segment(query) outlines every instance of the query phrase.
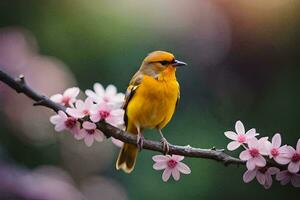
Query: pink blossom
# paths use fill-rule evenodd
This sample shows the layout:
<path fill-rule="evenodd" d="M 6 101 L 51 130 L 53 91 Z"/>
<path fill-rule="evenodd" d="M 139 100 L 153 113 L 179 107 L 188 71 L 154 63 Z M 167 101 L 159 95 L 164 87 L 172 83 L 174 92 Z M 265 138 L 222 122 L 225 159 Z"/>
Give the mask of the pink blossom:
<path fill-rule="evenodd" d="M 300 166 L 300 140 L 299 138 L 296 146 L 296 150 L 291 146 L 287 146 L 286 150 L 285 155 L 289 160 L 288 170 L 292 173 L 296 173 L 299 172 Z"/>
<path fill-rule="evenodd" d="M 272 139 L 272 142 L 267 141 L 265 144 L 266 144 L 266 146 L 269 157 L 274 159 L 277 163 L 282 164 L 284 165 L 289 163 L 290 160 L 285 156 L 286 149 L 287 147 L 286 145 L 282 146 L 281 145 L 281 135 L 278 133 L 274 135 Z"/>
<path fill-rule="evenodd" d="M 278 168 L 274 167 L 267 167 L 257 168 L 257 167 L 253 170 L 248 170 L 244 173 L 243 178 L 244 182 L 247 183 L 251 182 L 256 176 L 257 181 L 262 185 L 263 185 L 265 189 L 269 189 L 271 186 L 273 181 L 272 180 L 272 175 L 273 175 L 277 174 L 280 170 Z"/>
<path fill-rule="evenodd" d="M 78 95 L 80 91 L 78 87 L 74 87 L 66 89 L 64 93 L 62 94 L 56 94 L 51 96 L 50 99 L 56 103 L 58 103 L 65 106 L 73 106 L 73 104 L 76 100 L 76 98 Z"/>
<path fill-rule="evenodd" d="M 261 155 L 266 155 L 265 143 L 267 140 L 267 138 L 265 137 L 258 140 L 256 138 L 252 138 L 252 139 L 248 141 L 248 148 L 245 150 L 241 152 L 239 156 L 241 160 L 247 161 L 246 164 L 248 170 L 254 170 L 256 166 L 259 167 L 263 167 L 266 165 L 266 161 L 264 157 Z"/>
<path fill-rule="evenodd" d="M 124 100 L 125 97 L 123 93 L 117 93 L 117 88 L 113 85 L 108 85 L 106 89 L 99 83 L 95 83 L 93 87 L 94 89 L 94 91 L 90 90 L 86 90 L 85 92 L 87 96 L 92 98 L 94 102 L 99 103 L 105 102 L 107 103 L 111 103 L 119 107 L 123 104 Z"/>
<path fill-rule="evenodd" d="M 105 137 L 103 133 L 99 130 L 97 129 L 96 124 L 92 123 L 88 121 L 84 121 L 82 125 L 83 128 L 81 129 L 79 133 L 75 138 L 79 140 L 84 139 L 85 144 L 89 147 L 92 146 L 92 145 L 94 141 L 95 140 L 99 142 L 103 141 L 103 140 Z"/>
<path fill-rule="evenodd" d="M 300 174 L 292 173 L 287 170 L 283 170 L 285 171 L 280 171 L 280 172 L 276 174 L 276 180 L 280 181 L 281 185 L 285 185 L 289 183 L 290 181 L 291 183 L 294 187 L 300 187 Z"/>
<path fill-rule="evenodd" d="M 81 100 L 77 100 L 75 104 L 75 108 L 67 108 L 66 112 L 71 116 L 78 119 L 83 118 L 86 116 L 90 115 L 90 114 L 93 104 L 94 106 L 93 101 L 91 98 L 87 98 L 84 102 Z"/>
<path fill-rule="evenodd" d="M 171 175 L 173 176 L 174 180 L 178 181 L 180 178 L 180 173 L 186 174 L 190 174 L 191 172 L 190 168 L 185 164 L 181 162 L 184 158 L 184 156 L 174 155 L 170 156 L 170 155 L 163 156 L 165 155 L 157 155 L 152 157 L 152 158 L 155 162 L 154 166 L 152 167 L 156 170 L 163 170 L 164 168 L 164 171 L 162 175 L 162 178 L 164 182 L 168 181 Z"/>
<path fill-rule="evenodd" d="M 243 124 L 241 121 L 237 121 L 235 125 L 235 130 L 236 132 L 231 131 L 227 131 L 224 133 L 226 137 L 227 137 L 233 141 L 228 144 L 227 147 L 228 150 L 232 151 L 236 149 L 242 145 L 243 144 L 247 143 L 249 139 L 251 139 L 258 135 L 260 135 L 255 132 L 257 131 L 253 128 L 248 131 L 245 134 L 245 129 Z"/>
<path fill-rule="evenodd" d="M 103 102 L 98 104 L 97 104 L 92 108 L 90 117 L 91 121 L 95 122 L 95 123 L 100 121 L 103 120 L 110 124 L 114 125 L 115 126 L 121 125 L 124 123 L 123 118 L 124 114 L 124 110 L 118 108 L 116 109 L 115 110 L 113 105 Z"/>
<path fill-rule="evenodd" d="M 114 145 L 120 148 L 123 147 L 124 144 L 125 143 L 120 140 L 116 139 L 112 137 L 111 136 L 111 140 Z"/>
<path fill-rule="evenodd" d="M 50 121 L 54 126 L 55 124 L 55 130 L 58 132 L 60 132 L 64 130 L 68 130 L 69 131 L 75 135 L 77 135 L 78 134 L 80 129 L 80 125 L 78 121 L 73 117 L 69 117 L 62 111 L 58 111 L 58 114 L 50 117 Z"/>

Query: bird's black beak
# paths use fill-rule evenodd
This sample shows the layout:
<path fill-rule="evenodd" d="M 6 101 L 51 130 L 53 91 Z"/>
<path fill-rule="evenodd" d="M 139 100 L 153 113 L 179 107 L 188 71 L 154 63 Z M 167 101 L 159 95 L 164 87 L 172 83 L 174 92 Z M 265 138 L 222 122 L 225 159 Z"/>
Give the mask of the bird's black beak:
<path fill-rule="evenodd" d="M 188 65 L 186 63 L 178 60 L 175 60 L 173 64 L 174 67 L 184 66 Z"/>

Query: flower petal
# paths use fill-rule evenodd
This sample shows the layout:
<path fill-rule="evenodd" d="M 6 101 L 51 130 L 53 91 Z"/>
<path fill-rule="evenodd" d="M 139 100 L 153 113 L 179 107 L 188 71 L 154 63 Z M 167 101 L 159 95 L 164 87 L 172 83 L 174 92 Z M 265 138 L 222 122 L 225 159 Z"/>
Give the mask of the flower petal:
<path fill-rule="evenodd" d="M 73 135 L 78 135 L 80 130 L 80 126 L 79 122 L 76 122 L 76 124 L 73 128 L 69 130 Z"/>
<path fill-rule="evenodd" d="M 111 115 L 116 116 L 123 116 L 125 112 L 123 109 L 114 109 L 116 110 L 112 110 L 110 113 Z"/>
<path fill-rule="evenodd" d="M 93 102 L 93 98 L 89 97 L 87 97 L 84 103 L 85 105 L 85 109 L 91 110 L 92 106 L 93 108 L 94 103 Z"/>
<path fill-rule="evenodd" d="M 57 124 L 56 124 L 54 129 L 56 130 L 54 131 L 60 132 L 64 130 L 65 130 L 66 127 L 65 127 L 64 123 L 59 123 Z"/>
<path fill-rule="evenodd" d="M 160 155 L 156 155 L 152 157 L 153 161 L 157 162 L 168 161 L 170 158 L 168 156 Z"/>
<path fill-rule="evenodd" d="M 224 135 L 228 138 L 232 140 L 237 140 L 237 134 L 235 132 L 231 131 L 227 131 L 223 133 L 225 134 Z"/>
<path fill-rule="evenodd" d="M 87 96 L 92 98 L 94 102 L 98 102 L 99 100 L 99 98 L 96 94 L 96 93 L 89 89 L 85 91 L 85 93 Z"/>
<path fill-rule="evenodd" d="M 77 100 L 75 104 L 76 108 L 76 109 L 81 110 L 84 108 L 84 102 L 81 100 Z"/>
<path fill-rule="evenodd" d="M 77 97 L 78 93 L 79 95 L 80 89 L 77 87 L 74 87 L 66 89 L 63 96 L 73 97 L 73 98 Z"/>
<path fill-rule="evenodd" d="M 265 177 L 265 181 L 264 185 L 263 185 L 265 189 L 269 189 L 272 185 L 272 181 L 273 183 L 272 178 L 270 175 L 266 175 Z"/>
<path fill-rule="evenodd" d="M 88 134 L 87 133 L 84 129 L 82 129 L 76 134 L 74 134 L 74 138 L 77 140 L 82 140 L 80 139 L 86 138 L 84 137 Z"/>
<path fill-rule="evenodd" d="M 254 137 L 252 138 L 247 140 L 248 147 L 251 148 L 257 148 L 258 144 L 258 139 Z"/>
<path fill-rule="evenodd" d="M 124 102 L 125 98 L 125 95 L 122 93 L 117 93 L 119 94 L 115 95 L 114 99 L 116 102 L 120 102 L 120 103 Z"/>
<path fill-rule="evenodd" d="M 250 139 L 256 136 L 257 134 L 256 133 L 256 129 L 254 128 L 251 129 L 246 132 L 246 139 Z"/>
<path fill-rule="evenodd" d="M 112 137 L 111 138 L 112 143 L 118 147 L 121 147 L 119 148 L 123 147 L 124 143 L 123 141 L 122 143 L 122 141 Z"/>
<path fill-rule="evenodd" d="M 94 138 L 93 135 L 89 134 L 85 134 L 87 135 L 84 137 L 84 141 L 85 143 L 88 147 L 92 146 L 93 142 L 94 142 Z"/>
<path fill-rule="evenodd" d="M 97 112 L 96 114 L 92 114 L 90 115 L 90 119 L 91 121 L 96 123 L 100 121 L 101 118 L 99 114 Z"/>
<path fill-rule="evenodd" d="M 277 168 L 275 167 L 271 167 L 267 169 L 267 173 L 271 175 L 274 175 L 278 173 L 279 172 L 281 171 Z"/>
<path fill-rule="evenodd" d="M 50 120 L 50 122 L 54 125 L 58 123 L 63 121 L 61 117 L 58 115 L 53 115 L 55 116 L 51 116 L 49 120 Z"/>
<path fill-rule="evenodd" d="M 246 163 L 246 166 L 248 170 L 254 170 L 256 166 L 256 164 L 254 160 L 253 159 L 249 159 Z"/>
<path fill-rule="evenodd" d="M 269 155 L 272 144 L 267 140 L 259 140 L 258 143 L 258 147 L 257 147 L 259 151 L 259 152 L 261 155 L 265 155 L 265 156 Z"/>
<path fill-rule="evenodd" d="M 80 113 L 77 109 L 73 108 L 67 108 L 66 110 L 67 114 L 68 114 L 73 117 L 77 119 L 79 118 L 83 118 L 84 116 L 84 115 Z"/>
<path fill-rule="evenodd" d="M 102 98 L 104 95 L 104 90 L 103 86 L 99 83 L 95 83 L 93 87 L 95 92 L 96 92 L 97 96 Z"/>
<path fill-rule="evenodd" d="M 65 112 L 64 112 L 60 110 L 59 112 L 58 110 L 58 114 L 62 119 L 67 120 L 68 118 L 68 117 Z"/>
<path fill-rule="evenodd" d="M 247 170 L 243 175 L 243 180 L 245 183 L 249 183 L 250 182 L 255 178 L 257 171 L 258 170 Z"/>
<path fill-rule="evenodd" d="M 51 100 L 56 103 L 61 103 L 63 96 L 60 94 L 54 94 L 56 95 L 52 95 L 50 98 L 50 100 Z"/>
<path fill-rule="evenodd" d="M 99 110 L 105 111 L 110 113 L 114 108 L 112 104 L 111 103 L 103 102 L 100 104 L 99 105 Z"/>
<path fill-rule="evenodd" d="M 241 121 L 237 121 L 235 125 L 235 129 L 237 134 L 239 135 L 240 134 L 245 134 L 245 129 L 243 123 Z"/>
<path fill-rule="evenodd" d="M 170 168 L 166 168 L 163 173 L 162 175 L 162 179 L 164 182 L 168 181 L 169 177 L 170 178 L 172 171 Z"/>
<path fill-rule="evenodd" d="M 277 133 L 273 136 L 272 140 L 272 144 L 274 148 L 275 147 L 279 148 L 281 144 L 281 135 L 278 133 Z"/>
<path fill-rule="evenodd" d="M 172 155 L 171 158 L 176 161 L 179 162 L 183 160 L 184 158 L 184 156 L 176 155 Z"/>
<path fill-rule="evenodd" d="M 174 169 L 173 167 L 172 174 L 172 175 L 175 181 L 178 181 L 180 178 L 180 174 L 179 170 L 175 167 Z"/>
<path fill-rule="evenodd" d="M 249 150 L 245 150 L 241 152 L 239 156 L 240 159 L 243 160 L 248 160 L 252 158 L 252 157 L 249 152 Z"/>
<path fill-rule="evenodd" d="M 94 133 L 94 139 L 99 142 L 102 142 L 104 139 L 104 135 L 100 130 L 96 129 Z"/>
<path fill-rule="evenodd" d="M 296 162 L 290 162 L 288 166 L 288 171 L 292 173 L 297 173 L 299 170 L 300 165 L 300 161 Z"/>
<path fill-rule="evenodd" d="M 279 149 L 277 147 L 273 147 L 271 142 L 267 141 L 263 144 L 261 144 L 263 145 L 259 147 L 259 150 L 265 154 L 265 155 L 269 155 L 270 158 L 273 158 L 273 155 L 271 153 L 272 149 L 277 148 L 275 149 Z"/>
<path fill-rule="evenodd" d="M 280 181 L 281 186 L 282 185 L 286 185 L 290 182 L 292 177 L 286 177 Z"/>
<path fill-rule="evenodd" d="M 93 123 L 88 121 L 84 121 L 86 122 L 83 122 L 82 127 L 87 130 L 92 130 L 96 129 L 96 124 Z"/>
<path fill-rule="evenodd" d="M 106 122 L 114 126 L 116 126 L 120 125 L 124 123 L 123 116 L 124 115 L 120 116 L 113 116 L 112 115 L 108 116 L 105 120 Z"/>
<path fill-rule="evenodd" d="M 230 142 L 227 146 L 227 149 L 231 151 L 235 150 L 240 147 L 241 143 L 240 143 L 236 141 L 234 141 Z"/>
<path fill-rule="evenodd" d="M 264 185 L 266 180 L 266 179 L 265 175 L 260 172 L 257 172 L 256 177 L 257 181 L 262 185 Z"/>
<path fill-rule="evenodd" d="M 298 139 L 296 147 L 296 150 L 299 154 L 300 152 L 300 139 Z"/>
<path fill-rule="evenodd" d="M 191 173 L 191 169 L 185 164 L 181 162 L 178 162 L 177 164 L 177 168 L 181 173 L 186 174 L 190 174 Z"/>
<path fill-rule="evenodd" d="M 282 155 L 278 155 L 278 156 L 272 158 L 279 164 L 284 165 L 288 164 L 291 160 L 291 159 L 286 157 Z"/>
<path fill-rule="evenodd" d="M 291 179 L 291 184 L 295 187 L 299 188 L 300 186 L 300 175 L 298 174 L 294 174 Z"/>
<path fill-rule="evenodd" d="M 164 169 L 168 167 L 166 162 L 156 162 L 158 163 L 154 163 L 153 168 L 156 170 L 160 170 Z"/>
<path fill-rule="evenodd" d="M 267 166 L 266 165 L 266 161 L 264 157 L 260 155 L 256 156 L 258 157 L 253 158 L 254 162 L 255 162 L 256 166 L 261 167 Z"/>
<path fill-rule="evenodd" d="M 276 174 L 276 180 L 280 181 L 288 177 L 290 177 L 290 172 L 289 174 L 288 170 L 284 170 L 279 172 Z"/>
<path fill-rule="evenodd" d="M 107 86 L 106 89 L 105 94 L 110 97 L 116 95 L 117 93 L 117 88 L 113 85 L 111 84 Z"/>
<path fill-rule="evenodd" d="M 282 147 L 281 146 L 281 151 L 283 156 L 290 158 L 292 158 L 296 150 L 291 146 L 287 146 L 289 145 Z"/>

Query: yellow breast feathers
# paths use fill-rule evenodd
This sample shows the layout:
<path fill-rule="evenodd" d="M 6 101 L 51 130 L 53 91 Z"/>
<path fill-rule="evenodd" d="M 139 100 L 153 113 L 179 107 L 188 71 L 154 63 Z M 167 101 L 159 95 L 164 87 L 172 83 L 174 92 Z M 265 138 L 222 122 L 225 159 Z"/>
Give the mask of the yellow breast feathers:
<path fill-rule="evenodd" d="M 170 120 L 175 110 L 177 100 L 179 96 L 179 85 L 175 77 L 175 70 L 171 68 L 172 69 L 166 69 L 166 71 L 156 79 L 150 76 L 144 75 L 143 79 L 139 87 L 136 91 L 135 94 L 128 104 L 126 112 L 129 120 L 135 122 L 135 124 L 143 128 L 163 128 Z"/>

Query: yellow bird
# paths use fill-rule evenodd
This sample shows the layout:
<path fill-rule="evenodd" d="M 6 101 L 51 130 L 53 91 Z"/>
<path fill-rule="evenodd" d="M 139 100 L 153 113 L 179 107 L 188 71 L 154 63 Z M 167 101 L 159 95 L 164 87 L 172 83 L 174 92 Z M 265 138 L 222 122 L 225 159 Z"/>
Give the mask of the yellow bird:
<path fill-rule="evenodd" d="M 130 82 L 125 95 L 125 102 L 123 107 L 125 111 L 124 119 L 127 132 L 137 135 L 137 145 L 125 143 L 119 154 L 116 164 L 116 169 L 120 169 L 129 174 L 134 168 L 138 151 L 142 149 L 144 137 L 142 132 L 146 128 L 156 128 L 161 136 L 165 152 L 167 153 L 169 149 L 168 142 L 164 137 L 161 130 L 169 123 L 175 111 L 176 106 L 180 96 L 180 89 L 179 84 L 176 79 L 176 67 L 186 65 L 186 63 L 176 60 L 173 54 L 163 51 L 154 51 L 145 58 L 140 68 L 133 77 Z"/>

